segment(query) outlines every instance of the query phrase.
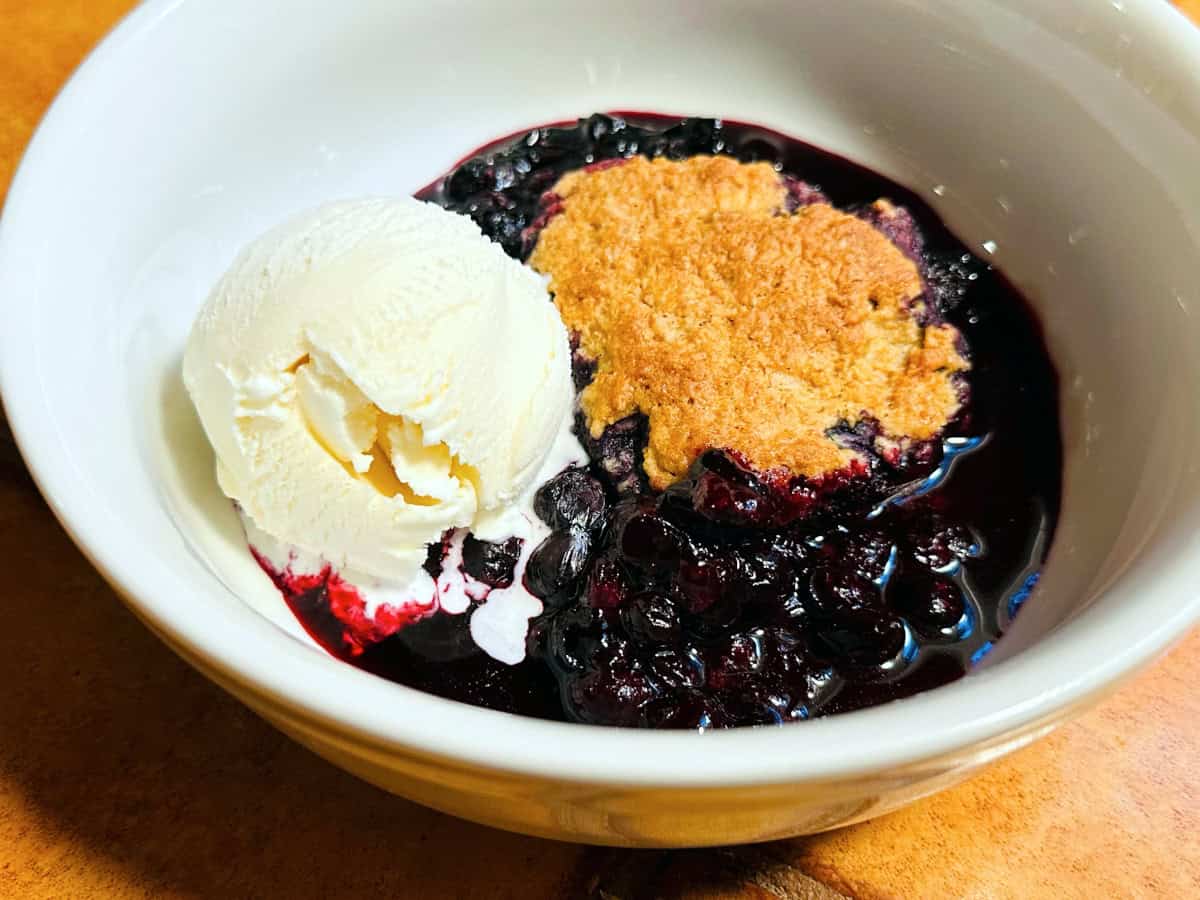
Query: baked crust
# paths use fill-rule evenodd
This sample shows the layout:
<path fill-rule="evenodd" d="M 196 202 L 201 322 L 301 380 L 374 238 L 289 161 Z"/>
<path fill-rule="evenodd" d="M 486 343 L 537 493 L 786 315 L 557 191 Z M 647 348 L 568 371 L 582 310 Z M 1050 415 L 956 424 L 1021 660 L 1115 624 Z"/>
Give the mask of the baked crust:
<path fill-rule="evenodd" d="M 890 440 L 924 439 L 937 435 L 961 404 L 952 375 L 969 367 L 958 349 L 958 331 L 949 325 L 922 325 L 917 316 L 923 287 L 916 265 L 870 224 L 821 202 L 786 214 L 787 191 L 775 169 L 766 163 L 743 164 L 726 157 L 695 157 L 682 161 L 635 158 L 618 165 L 569 173 L 554 186 L 562 207 L 540 234 L 530 265 L 550 277 L 550 288 L 567 327 L 579 334 L 583 351 L 598 361 L 596 376 L 579 398 L 594 437 L 608 425 L 639 410 L 650 420 L 644 469 L 658 490 L 682 476 L 699 453 L 711 447 L 734 449 L 755 469 L 815 477 L 846 467 L 856 455 L 827 435 L 838 422 L 874 418 Z"/>

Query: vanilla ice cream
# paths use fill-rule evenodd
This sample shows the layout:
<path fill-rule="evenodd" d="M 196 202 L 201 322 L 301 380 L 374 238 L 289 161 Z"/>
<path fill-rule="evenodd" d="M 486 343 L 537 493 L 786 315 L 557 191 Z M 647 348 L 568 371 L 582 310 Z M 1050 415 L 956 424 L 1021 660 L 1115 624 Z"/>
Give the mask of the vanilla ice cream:
<path fill-rule="evenodd" d="M 525 496 L 572 413 L 568 336 L 541 278 L 490 243 L 471 220 L 412 199 L 380 198 L 334 204 L 301 215 L 262 236 L 243 251 L 214 289 L 193 327 L 184 358 L 183 378 L 216 453 L 219 484 L 259 531 L 341 569 L 404 585 L 419 574 L 428 546 L 451 528 L 469 528 L 482 535 L 503 532 L 506 510 Z"/>

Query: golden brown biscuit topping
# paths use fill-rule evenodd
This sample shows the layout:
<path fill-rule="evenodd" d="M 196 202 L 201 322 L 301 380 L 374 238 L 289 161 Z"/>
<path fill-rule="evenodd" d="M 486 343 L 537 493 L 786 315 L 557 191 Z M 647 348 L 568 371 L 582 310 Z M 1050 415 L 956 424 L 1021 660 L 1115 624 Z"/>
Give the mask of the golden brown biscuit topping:
<path fill-rule="evenodd" d="M 915 265 L 871 225 L 822 203 L 804 207 L 791 215 L 781 214 L 787 193 L 776 171 L 766 163 L 743 164 L 725 157 L 695 157 L 681 162 L 635 158 L 617 166 L 567 174 L 552 189 L 562 198 L 562 210 L 544 229 L 529 263 L 546 275 L 567 328 L 580 333 L 583 351 L 599 361 L 595 378 L 580 397 L 592 434 L 639 410 L 650 420 L 645 466 L 653 487 L 661 489 L 684 474 L 697 455 L 709 447 L 735 449 L 760 472 L 782 469 L 811 478 L 843 467 L 855 457 L 826 434 L 838 421 L 875 417 L 887 437 L 922 439 L 936 435 L 960 405 L 952 374 L 969 367 L 956 348 L 957 331 L 948 325 L 922 327 L 911 311 L 923 288 Z"/>

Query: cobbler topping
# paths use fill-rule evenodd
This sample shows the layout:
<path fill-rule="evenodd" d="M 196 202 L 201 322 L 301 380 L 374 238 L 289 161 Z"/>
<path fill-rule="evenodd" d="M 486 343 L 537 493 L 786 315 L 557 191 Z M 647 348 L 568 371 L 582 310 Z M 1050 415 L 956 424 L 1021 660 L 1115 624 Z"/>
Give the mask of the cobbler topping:
<path fill-rule="evenodd" d="M 683 476 L 700 453 L 711 447 L 734 450 L 753 469 L 814 477 L 842 469 L 861 455 L 830 432 L 840 423 L 873 420 L 885 441 L 925 440 L 939 433 L 961 405 L 954 375 L 969 368 L 957 348 L 958 330 L 947 324 L 921 323 L 924 287 L 916 265 L 877 228 L 824 202 L 812 202 L 788 214 L 789 190 L 769 163 L 740 163 L 727 157 L 700 156 L 681 161 L 635 159 L 566 174 L 551 190 L 551 208 L 560 207 L 543 229 L 529 263 L 550 277 L 555 301 L 568 327 L 579 334 L 583 353 L 599 362 L 594 378 L 579 397 L 592 437 L 634 412 L 647 416 L 650 430 L 643 463 L 652 488 L 662 489 Z"/>

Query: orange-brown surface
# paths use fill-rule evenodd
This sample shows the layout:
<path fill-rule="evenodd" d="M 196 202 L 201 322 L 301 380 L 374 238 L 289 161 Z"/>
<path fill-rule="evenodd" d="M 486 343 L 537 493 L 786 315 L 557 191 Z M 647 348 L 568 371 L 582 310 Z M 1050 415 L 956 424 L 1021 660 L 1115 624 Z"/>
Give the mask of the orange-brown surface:
<path fill-rule="evenodd" d="M 563 208 L 543 230 L 529 263 L 551 277 L 550 289 L 569 329 L 580 334 L 584 351 L 599 361 L 596 376 L 580 397 L 594 437 L 620 418 L 642 411 L 650 423 L 645 468 L 652 485 L 661 490 L 684 475 L 695 458 L 710 446 L 737 450 L 755 469 L 818 477 L 847 466 L 856 454 L 838 445 L 827 433 L 838 423 L 873 416 L 887 437 L 925 439 L 939 432 L 960 405 L 952 374 L 968 367 L 954 348 L 958 333 L 952 326 L 920 326 L 912 308 L 922 289 L 916 265 L 874 227 L 823 202 L 805 206 L 791 215 L 779 215 L 787 193 L 775 170 L 766 163 L 743 164 L 726 157 L 698 157 L 684 161 L 633 159 L 623 164 L 567 174 L 552 188 Z"/>
<path fill-rule="evenodd" d="M 960 787 L 879 820 L 823 836 L 735 850 L 636 852 L 586 849 L 515 836 L 460 822 L 384 794 L 336 770 L 284 738 L 180 662 L 139 624 L 69 542 L 40 499 L 9 440 L 0 433 L 0 555 L 6 570 L 0 639 L 0 898 L 337 897 L 668 897 L 692 900 L 795 900 L 836 896 L 942 898 L 1200 897 L 1200 631 L 1098 709 Z M 52 95 L 84 52 L 128 6 L 130 0 L 0 0 L 0 184 L 6 185 L 20 150 Z M 1200 0 L 1185 0 L 1182 7 L 1200 19 Z"/>

